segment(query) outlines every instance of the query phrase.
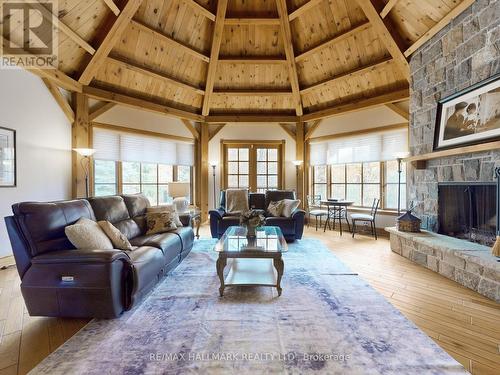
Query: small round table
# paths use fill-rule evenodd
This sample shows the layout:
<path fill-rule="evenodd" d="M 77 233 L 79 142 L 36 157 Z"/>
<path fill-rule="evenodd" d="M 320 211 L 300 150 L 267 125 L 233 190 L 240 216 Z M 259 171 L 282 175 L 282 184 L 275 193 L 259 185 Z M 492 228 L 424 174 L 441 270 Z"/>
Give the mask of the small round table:
<path fill-rule="evenodd" d="M 325 222 L 324 231 L 325 232 L 328 224 L 329 227 L 330 220 L 333 220 L 333 228 L 335 228 L 335 220 L 338 219 L 339 223 L 340 231 L 340 235 L 342 235 L 342 225 L 341 221 L 344 217 L 348 225 L 349 231 L 351 231 L 349 222 L 347 214 L 347 207 L 353 205 L 355 201 L 339 200 L 334 201 L 332 200 L 325 200 L 320 202 L 322 205 L 327 206 L 328 211 L 328 215 Z"/>

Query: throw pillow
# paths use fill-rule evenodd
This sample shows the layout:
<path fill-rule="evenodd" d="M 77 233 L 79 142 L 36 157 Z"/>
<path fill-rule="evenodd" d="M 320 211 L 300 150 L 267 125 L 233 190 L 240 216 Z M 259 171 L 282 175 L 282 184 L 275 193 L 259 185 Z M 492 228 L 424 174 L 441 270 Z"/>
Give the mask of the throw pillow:
<path fill-rule="evenodd" d="M 156 213 L 147 213 L 146 216 L 147 230 L 146 235 L 161 233 L 170 231 L 175 229 L 178 227 L 175 224 L 172 213 L 168 211 L 164 211 Z"/>
<path fill-rule="evenodd" d="M 240 213 L 248 211 L 249 207 L 248 200 L 248 190 L 244 189 L 227 189 L 225 195 L 226 205 L 225 203 L 227 213 Z"/>
<path fill-rule="evenodd" d="M 267 210 L 270 215 L 274 217 L 280 217 L 282 214 L 284 206 L 284 201 L 282 200 L 278 201 L 271 201 L 268 206 Z"/>
<path fill-rule="evenodd" d="M 85 218 L 80 218 L 75 224 L 65 227 L 65 233 L 71 243 L 78 249 L 90 249 L 109 250 L 113 249 L 113 244 L 105 233 L 95 221 Z"/>
<path fill-rule="evenodd" d="M 133 248 L 126 236 L 117 229 L 111 222 L 102 220 L 97 223 L 111 241 L 113 245 L 116 249 L 126 250 L 129 251 L 133 250 Z"/>
<path fill-rule="evenodd" d="M 150 207 L 147 208 L 147 213 L 157 213 L 165 211 L 171 212 L 173 216 L 174 222 L 177 227 L 182 227 L 183 225 L 181 221 L 180 220 L 178 212 L 176 210 L 175 206 L 171 204 L 167 205 L 161 205 Z"/>
<path fill-rule="evenodd" d="M 283 208 L 281 214 L 281 216 L 288 217 L 288 218 L 292 216 L 293 211 L 298 208 L 301 202 L 300 200 L 285 199 L 281 202 L 283 202 Z"/>

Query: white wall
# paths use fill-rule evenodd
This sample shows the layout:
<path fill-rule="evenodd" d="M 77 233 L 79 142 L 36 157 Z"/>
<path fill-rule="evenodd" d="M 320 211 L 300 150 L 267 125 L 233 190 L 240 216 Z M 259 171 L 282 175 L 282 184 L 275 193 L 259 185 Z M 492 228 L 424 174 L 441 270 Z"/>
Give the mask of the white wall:
<path fill-rule="evenodd" d="M 71 196 L 71 125 L 40 79 L 30 73 L 20 70 L 0 70 L 0 126 L 15 129 L 17 138 L 17 188 L 0 188 L 0 215 L 2 219 L 0 223 L 0 257 L 11 255 L 11 249 L 4 222 L 3 217 L 11 214 L 11 204 L 22 201 L 44 201 L 66 199 Z"/>
<path fill-rule="evenodd" d="M 218 194 L 220 187 L 220 173 L 221 175 L 220 164 L 221 140 L 276 140 L 278 141 L 285 140 L 285 165 L 284 188 L 291 190 L 296 188 L 296 172 L 295 167 L 292 162 L 295 158 L 295 140 L 288 135 L 281 127 L 276 124 L 258 123 L 228 123 L 209 143 L 209 163 L 215 162 L 218 166 L 216 170 L 216 194 Z M 210 169 L 209 182 L 209 209 L 214 208 L 213 181 L 212 172 Z"/>

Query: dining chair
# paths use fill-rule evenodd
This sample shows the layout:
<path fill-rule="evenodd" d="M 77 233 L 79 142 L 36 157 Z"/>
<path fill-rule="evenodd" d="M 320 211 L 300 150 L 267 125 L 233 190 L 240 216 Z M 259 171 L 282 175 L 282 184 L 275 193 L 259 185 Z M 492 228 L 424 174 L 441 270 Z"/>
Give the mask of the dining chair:
<path fill-rule="evenodd" d="M 369 222 L 371 229 L 371 233 L 375 238 L 377 240 L 376 226 L 375 225 L 377 212 L 379 207 L 380 199 L 374 198 L 370 213 L 371 214 L 351 214 L 351 218 L 353 226 L 352 233 L 353 239 L 356 232 L 356 222 L 359 221 L 367 223 Z"/>
<path fill-rule="evenodd" d="M 307 195 L 307 204 L 308 224 L 308 228 L 310 224 L 311 216 L 315 216 L 316 232 L 318 229 L 318 217 L 319 219 L 319 226 L 321 227 L 322 223 L 322 219 L 324 216 L 328 216 L 328 211 L 322 208 L 321 201 L 321 195 Z"/>

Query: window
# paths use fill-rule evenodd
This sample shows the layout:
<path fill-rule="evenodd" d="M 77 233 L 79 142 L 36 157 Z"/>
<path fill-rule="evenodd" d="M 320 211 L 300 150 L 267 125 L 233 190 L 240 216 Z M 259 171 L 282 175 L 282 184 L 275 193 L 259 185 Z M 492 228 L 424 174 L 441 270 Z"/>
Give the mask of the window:
<path fill-rule="evenodd" d="M 117 167 L 116 162 L 113 161 L 95 160 L 94 165 L 94 191 L 96 196 L 108 195 L 112 195 L 117 194 Z"/>
<path fill-rule="evenodd" d="M 325 165 L 318 165 L 312 166 L 312 181 L 311 192 L 315 195 L 321 195 L 322 199 L 331 198 L 352 200 L 356 206 L 371 208 L 374 199 L 376 198 L 381 200 L 379 207 L 386 209 L 397 209 L 398 177 L 398 172 L 397 161 L 388 161 L 386 162 L 374 162 Z M 401 177 L 401 207 L 405 207 L 406 203 L 406 169 L 404 165 Z"/>
<path fill-rule="evenodd" d="M 283 147 L 282 143 L 266 143 L 262 144 L 248 143 L 238 143 L 234 142 L 228 143 L 223 142 L 224 174 L 225 188 L 245 188 L 252 191 L 261 192 L 280 188 L 282 179 L 282 154 Z"/>

